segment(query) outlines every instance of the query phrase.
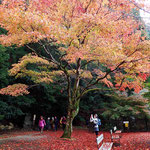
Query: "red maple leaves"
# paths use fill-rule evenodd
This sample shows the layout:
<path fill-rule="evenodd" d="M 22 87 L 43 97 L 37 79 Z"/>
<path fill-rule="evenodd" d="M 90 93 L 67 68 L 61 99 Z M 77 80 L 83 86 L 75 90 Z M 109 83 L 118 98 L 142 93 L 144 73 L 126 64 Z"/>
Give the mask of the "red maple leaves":
<path fill-rule="evenodd" d="M 146 81 L 149 76 L 148 74 L 144 73 L 139 73 L 139 77 L 145 81 Z"/>
<path fill-rule="evenodd" d="M 7 149 L 11 150 L 24 149 L 28 150 L 31 149 L 35 150 L 39 149 L 46 150 L 66 150 L 64 149 L 71 150 L 97 150 L 96 140 L 95 134 L 87 130 L 83 130 L 75 129 L 71 139 L 63 139 L 59 138 L 63 132 L 61 131 L 54 132 L 50 131 L 46 131 L 42 134 L 36 131 L 28 132 L 19 132 L 21 131 L 11 133 L 10 135 L 6 134 L 0 137 L 1 141 L 0 149 Z M 114 145 L 114 150 L 149 150 L 150 144 L 149 142 L 150 136 L 149 132 L 144 132 L 132 133 L 128 132 L 130 133 L 122 133 L 121 141 L 121 145 L 116 147 Z M 104 134 L 104 140 L 106 141 L 110 141 L 110 134 L 109 132 L 105 132 L 99 131 Z"/>

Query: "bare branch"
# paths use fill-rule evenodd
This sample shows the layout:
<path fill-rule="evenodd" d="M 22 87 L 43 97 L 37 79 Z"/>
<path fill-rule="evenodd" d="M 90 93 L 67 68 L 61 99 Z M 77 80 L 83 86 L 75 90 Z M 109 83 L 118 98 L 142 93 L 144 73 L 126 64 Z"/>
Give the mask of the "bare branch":
<path fill-rule="evenodd" d="M 41 41 L 37 42 L 43 47 L 45 51 L 48 55 L 50 58 L 52 62 L 59 66 L 60 65 L 52 55 Z"/>
<path fill-rule="evenodd" d="M 26 45 L 27 47 L 28 48 L 35 53 L 37 53 L 36 50 L 35 50 L 28 45 Z"/>
<path fill-rule="evenodd" d="M 28 32 L 21 26 L 20 26 L 23 31 L 26 32 Z"/>
<path fill-rule="evenodd" d="M 145 58 L 150 58 L 150 56 L 148 56 L 146 57 L 140 58 L 135 60 L 127 61 L 126 63 L 136 62 L 140 60 L 147 59 Z"/>
<path fill-rule="evenodd" d="M 91 60 L 87 62 L 82 65 L 81 67 L 83 67 L 92 62 L 96 61 L 98 60 Z"/>
<path fill-rule="evenodd" d="M 41 85 L 39 84 L 33 84 L 35 85 L 31 85 L 26 89 L 29 89 L 36 86 Z"/>
<path fill-rule="evenodd" d="M 150 14 L 150 11 L 145 10 L 145 9 L 140 7 L 137 3 L 132 1 L 133 0 L 128 0 L 129 2 L 133 4 L 139 9 L 145 12 Z"/>
<path fill-rule="evenodd" d="M 90 0 L 88 4 L 85 9 L 86 12 L 87 10 L 90 5 L 92 1 L 93 0 Z"/>
<path fill-rule="evenodd" d="M 106 89 L 98 88 L 94 88 L 92 89 L 88 89 L 86 90 L 77 97 L 77 101 L 79 98 L 80 100 L 82 96 L 91 91 L 96 91 L 96 90 L 100 91 L 104 90 L 102 91 L 108 91 L 117 90 L 115 89 L 110 88 L 112 89 Z"/>
<path fill-rule="evenodd" d="M 101 2 L 100 5 L 97 11 L 96 12 L 97 15 L 101 7 Z"/>
<path fill-rule="evenodd" d="M 90 87 L 95 85 L 101 80 L 105 78 L 112 72 L 113 72 L 118 69 L 121 65 L 125 63 L 127 61 L 122 61 L 121 63 L 116 66 L 116 68 L 107 72 L 106 73 L 103 77 L 98 78 L 94 83 L 88 83 L 88 85 L 83 89 L 81 93 L 83 93 Z"/>

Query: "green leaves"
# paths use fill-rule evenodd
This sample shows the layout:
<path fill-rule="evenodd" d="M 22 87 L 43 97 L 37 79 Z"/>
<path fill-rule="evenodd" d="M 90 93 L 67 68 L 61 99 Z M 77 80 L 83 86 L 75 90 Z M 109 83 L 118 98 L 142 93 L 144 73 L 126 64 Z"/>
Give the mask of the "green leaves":
<path fill-rule="evenodd" d="M 7 70 L 8 72 L 9 61 L 8 63 L 9 55 L 10 54 L 6 53 L 7 49 L 0 45 L 0 81 L 1 83 L 0 87 L 6 86 L 7 83 L 8 85 L 8 78 L 7 80 L 8 75 Z"/>

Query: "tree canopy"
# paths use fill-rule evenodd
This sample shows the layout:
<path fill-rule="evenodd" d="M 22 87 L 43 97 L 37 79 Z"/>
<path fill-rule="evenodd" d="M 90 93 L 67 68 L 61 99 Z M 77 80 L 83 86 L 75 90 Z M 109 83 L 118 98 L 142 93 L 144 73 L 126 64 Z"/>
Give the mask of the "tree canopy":
<path fill-rule="evenodd" d="M 12 45 L 21 46 L 25 45 L 33 51 L 33 53 L 22 57 L 18 63 L 13 65 L 13 67 L 10 71 L 10 75 L 17 77 L 15 78 L 28 76 L 37 84 L 43 82 L 50 83 L 60 78 L 66 78 L 67 83 L 66 87 L 69 101 L 67 126 L 71 132 L 72 128 L 68 127 L 79 111 L 78 107 L 80 99 L 85 93 L 94 89 L 89 89 L 100 82 L 104 82 L 109 87 L 115 87 L 123 91 L 127 88 L 136 90 L 134 92 L 139 92 L 143 88 L 143 83 L 149 75 L 149 70 L 150 66 L 149 62 L 150 46 L 150 42 L 143 37 L 141 37 L 141 31 L 139 28 L 140 23 L 133 17 L 129 15 L 133 8 L 135 8 L 135 4 L 127 0 L 56 0 L 34 0 L 30 1 L 24 0 L 18 0 L 14 1 L 10 0 L 4 0 L 0 6 L 0 25 L 8 31 L 7 34 L 0 36 L 0 40 L 1 44 L 8 46 Z M 29 93 L 28 90 L 29 86 L 20 83 L 18 84 L 10 85 L 6 88 L 1 89 L 0 93 L 16 96 Z M 33 48 L 31 43 L 37 43 L 43 48 L 44 54 L 41 50 Z M 28 68 L 28 64 L 35 64 L 39 67 L 32 69 Z M 97 64 L 97 68 L 88 68 L 89 63 Z M 85 87 L 80 86 L 81 78 L 85 78 Z M 113 73 L 115 81 L 111 82 L 111 73 Z M 52 48 L 52 46 L 57 46 L 58 50 Z"/>
<path fill-rule="evenodd" d="M 64 0 L 56 1 L 32 1 L 28 3 L 22 0 L 18 0 L 16 1 L 3 1 L 3 5 L 1 5 L 1 19 L 0 17 L 1 26 L 8 30 L 7 35 L 1 36 L 0 40 L 3 45 L 9 46 L 15 44 L 19 46 L 34 42 L 39 42 L 40 45 L 45 46 L 45 49 L 53 64 L 59 65 L 58 63 L 47 48 L 48 44 L 61 44 L 66 45 L 59 48 L 59 49 L 63 57 L 60 59 L 66 61 L 69 63 L 74 63 L 80 58 L 89 61 L 97 61 L 106 66 L 111 72 L 115 71 L 116 82 L 116 86 L 123 90 L 127 87 L 134 88 L 138 93 L 141 88 L 141 82 L 145 79 L 146 75 L 149 71 L 149 64 L 148 60 L 149 48 L 149 41 L 141 39 L 141 31 L 137 29 L 139 25 L 137 21 L 126 15 L 135 7 L 128 1 L 123 2 L 117 1 L 75 1 L 77 0 L 71 1 Z M 104 73 L 100 70 L 92 70 L 98 75 L 97 80 L 103 79 L 106 84 L 110 84 L 106 77 L 108 77 L 108 73 Z M 51 76 L 48 76 L 45 81 L 52 81 Z M 115 69 L 121 70 L 123 69 L 125 73 L 124 73 Z M 134 78 L 134 80 L 129 80 Z"/>

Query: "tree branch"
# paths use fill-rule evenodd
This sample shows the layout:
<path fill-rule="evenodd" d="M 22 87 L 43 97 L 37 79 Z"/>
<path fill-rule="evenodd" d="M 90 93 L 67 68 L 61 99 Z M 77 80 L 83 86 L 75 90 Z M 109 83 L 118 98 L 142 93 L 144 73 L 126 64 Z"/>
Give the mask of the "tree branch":
<path fill-rule="evenodd" d="M 146 58 L 150 58 L 150 56 L 148 56 L 146 57 L 140 58 L 135 60 L 127 61 L 126 63 L 136 62 L 140 60 L 142 60 Z"/>
<path fill-rule="evenodd" d="M 148 11 L 144 9 L 139 6 L 137 6 L 139 5 L 131 0 L 128 0 L 129 2 L 133 4 L 139 9 L 145 12 L 150 14 L 150 11 Z"/>
<path fill-rule="evenodd" d="M 28 86 L 27 90 L 28 89 L 29 89 L 36 86 L 41 85 L 39 84 L 36 84 Z"/>
<path fill-rule="evenodd" d="M 47 49 L 44 44 L 40 41 L 38 43 L 43 47 L 45 52 L 47 53 L 50 58 L 52 62 L 59 66 L 60 65 L 52 55 Z"/>
<path fill-rule="evenodd" d="M 102 90 L 107 91 L 111 91 L 113 89 L 108 89 L 96 88 L 92 88 L 94 89 L 89 89 L 80 94 L 77 98 L 78 99 L 76 100 L 81 99 L 82 96 L 91 91 Z M 114 90 L 116 90 L 115 88 Z"/>
<path fill-rule="evenodd" d="M 71 79 L 69 74 L 67 70 L 65 69 L 64 68 L 64 73 L 66 76 L 68 85 L 67 86 L 68 100 L 70 103 L 71 99 Z"/>
<path fill-rule="evenodd" d="M 74 93 L 73 97 L 75 98 L 77 95 L 76 96 L 79 85 L 80 77 L 81 61 L 81 59 L 80 57 L 77 61 L 76 75 L 76 78 L 73 91 Z"/>
<path fill-rule="evenodd" d="M 97 61 L 95 60 L 91 60 L 87 62 L 80 66 L 83 67 L 90 63 L 94 61 Z"/>
<path fill-rule="evenodd" d="M 122 61 L 121 63 L 116 66 L 116 68 L 107 72 L 106 73 L 103 77 L 99 78 L 93 83 L 88 83 L 88 85 L 82 90 L 81 94 L 85 92 L 88 88 L 95 85 L 101 80 L 105 78 L 112 72 L 113 72 L 118 69 L 121 65 L 125 63 L 127 61 Z"/>
<path fill-rule="evenodd" d="M 85 9 L 86 12 L 87 10 L 90 5 L 92 1 L 93 0 L 90 0 L 88 4 Z"/>

